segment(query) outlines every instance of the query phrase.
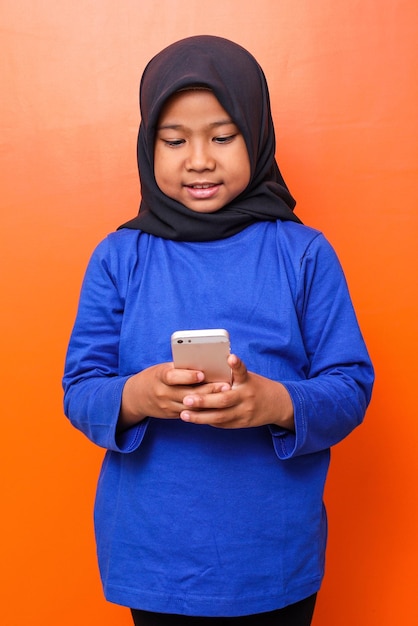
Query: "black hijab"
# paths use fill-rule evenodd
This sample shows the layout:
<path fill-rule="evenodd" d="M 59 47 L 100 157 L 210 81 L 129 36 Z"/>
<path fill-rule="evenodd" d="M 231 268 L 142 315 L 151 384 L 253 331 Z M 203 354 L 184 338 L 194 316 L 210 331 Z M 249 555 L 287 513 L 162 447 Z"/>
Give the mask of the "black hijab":
<path fill-rule="evenodd" d="M 275 160 L 275 135 L 271 115 L 268 89 L 264 73 L 252 55 L 242 47 L 226 39 L 214 36 L 193 36 L 179 41 L 165 48 L 148 63 L 141 80 L 140 93 L 141 120 L 138 137 L 137 151 L 142 197 L 138 216 L 120 227 L 140 230 L 167 239 L 179 241 L 208 241 L 226 238 L 239 232 L 254 222 L 282 220 L 300 221 L 293 212 L 295 202 L 288 190 Z M 214 213 L 199 213 L 191 210 L 163 193 L 156 184 L 154 173 L 154 144 L 156 127 L 161 110 L 168 98 L 178 91 L 197 86 L 209 88 L 239 128 L 243 136 L 248 150 L 251 168 L 251 177 L 247 188 L 227 205 Z"/>

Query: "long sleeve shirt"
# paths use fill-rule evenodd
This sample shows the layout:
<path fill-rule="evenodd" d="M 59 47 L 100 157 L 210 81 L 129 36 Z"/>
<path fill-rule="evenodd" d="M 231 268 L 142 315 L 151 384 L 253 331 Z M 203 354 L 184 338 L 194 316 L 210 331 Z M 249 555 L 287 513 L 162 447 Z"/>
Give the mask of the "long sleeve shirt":
<path fill-rule="evenodd" d="M 372 391 L 373 370 L 355 315 L 341 266 L 332 247 L 320 232 L 293 222 L 258 222 L 226 240 L 194 243 L 168 241 L 139 231 L 122 230 L 108 236 L 94 251 L 82 287 L 78 313 L 69 345 L 64 379 L 65 411 L 72 423 L 106 451 L 97 491 L 95 519 L 99 564 L 106 597 L 113 602 L 150 611 L 207 616 L 235 616 L 278 609 L 318 591 L 324 572 L 327 526 L 322 497 L 329 461 L 329 449 L 362 422 Z M 249 370 L 285 384 L 294 405 L 295 433 L 275 426 L 228 430 L 149 417 L 123 433 L 116 434 L 123 387 L 128 377 L 154 364 L 171 361 L 170 336 L 176 329 L 225 328 L 230 332 L 232 351 L 242 359 Z"/>

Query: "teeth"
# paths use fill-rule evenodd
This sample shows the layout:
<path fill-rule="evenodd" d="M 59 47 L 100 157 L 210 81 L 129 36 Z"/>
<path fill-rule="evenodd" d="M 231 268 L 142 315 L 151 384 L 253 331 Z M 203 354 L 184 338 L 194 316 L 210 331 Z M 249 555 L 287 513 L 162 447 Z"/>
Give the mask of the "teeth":
<path fill-rule="evenodd" d="M 205 189 L 209 188 L 213 186 L 212 184 L 206 184 L 202 185 L 192 185 L 192 188 L 199 189 Z"/>

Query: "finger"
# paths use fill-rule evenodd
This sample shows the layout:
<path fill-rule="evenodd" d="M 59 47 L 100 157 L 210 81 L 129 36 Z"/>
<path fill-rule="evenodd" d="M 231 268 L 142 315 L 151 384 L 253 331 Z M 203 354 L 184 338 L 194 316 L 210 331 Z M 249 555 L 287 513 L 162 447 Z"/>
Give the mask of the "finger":
<path fill-rule="evenodd" d="M 170 366 L 164 371 L 163 378 L 163 382 L 168 385 L 173 386 L 178 385 L 182 385 L 191 386 L 202 383 L 204 380 L 204 373 L 200 371 L 195 370 L 174 368 L 173 364 L 169 364 Z"/>
<path fill-rule="evenodd" d="M 184 396 L 183 400 L 183 404 L 187 409 L 191 409 L 195 411 L 210 410 L 216 410 L 229 408 L 234 403 L 232 394 L 228 393 L 230 390 L 230 385 L 223 384 L 217 391 L 213 390 L 212 392 L 202 394 L 200 393 L 189 393 Z"/>
<path fill-rule="evenodd" d="M 233 386 L 242 384 L 246 381 L 248 373 L 246 366 L 242 360 L 232 353 L 228 358 L 228 363 L 231 368 L 232 372 L 233 382 Z"/>
<path fill-rule="evenodd" d="M 208 410 L 194 411 L 187 409 L 180 412 L 180 419 L 185 422 L 203 425 L 209 425 L 218 428 L 240 428 L 241 426 L 239 419 L 234 415 L 229 415 L 229 412 L 225 411 L 213 410 L 214 411 Z"/>
<path fill-rule="evenodd" d="M 202 410 L 201 412 L 186 410 L 180 411 L 180 419 L 185 422 L 190 422 L 196 424 L 213 424 L 213 421 L 216 415 L 208 411 L 203 412 Z"/>
<path fill-rule="evenodd" d="M 199 395 L 202 393 L 210 394 L 214 394 L 226 392 L 231 389 L 231 384 L 222 382 L 218 382 L 216 383 L 210 383 L 203 385 L 199 386 Z"/>

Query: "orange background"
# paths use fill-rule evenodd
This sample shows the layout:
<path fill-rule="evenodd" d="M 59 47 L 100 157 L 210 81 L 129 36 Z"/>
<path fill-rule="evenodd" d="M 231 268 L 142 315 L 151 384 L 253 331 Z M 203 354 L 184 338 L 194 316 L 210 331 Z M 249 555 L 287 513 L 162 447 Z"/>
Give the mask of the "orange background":
<path fill-rule="evenodd" d="M 323 229 L 341 258 L 377 374 L 374 397 L 365 424 L 335 449 L 326 495 L 331 526 L 326 575 L 313 626 L 411 626 L 418 623 L 418 470 L 416 355 L 417 341 L 417 78 L 418 4 L 413 0 L 371 0 L 336 2 L 325 0 L 214 0 L 205 4 L 188 0 L 57 0 L 14 0 L 0 6 L 2 93 L 0 101 L 1 189 L 1 414 L 2 418 L 0 623 L 7 625 L 130 625 L 127 610 L 104 602 L 96 564 L 92 522 L 92 503 L 102 454 L 63 418 L 60 382 L 66 345 L 75 314 L 80 284 L 91 250 L 106 233 L 136 213 L 139 196 L 135 147 L 139 114 L 136 100 L 140 75 L 147 60 L 164 46 L 187 35 L 207 33 L 229 37 L 251 50 L 265 70 L 270 85 L 278 142 L 277 160 L 298 203 L 298 213 L 305 223 Z"/>

